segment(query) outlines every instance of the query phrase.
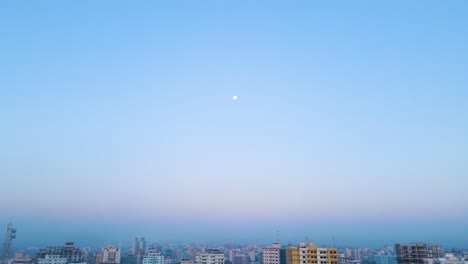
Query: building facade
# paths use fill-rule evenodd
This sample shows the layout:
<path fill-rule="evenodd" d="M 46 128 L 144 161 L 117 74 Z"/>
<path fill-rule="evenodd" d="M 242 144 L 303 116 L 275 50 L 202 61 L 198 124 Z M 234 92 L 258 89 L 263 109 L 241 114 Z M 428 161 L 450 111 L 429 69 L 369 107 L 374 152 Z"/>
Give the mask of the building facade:
<path fill-rule="evenodd" d="M 353 250 L 353 254 L 352 258 L 355 260 L 361 260 L 361 258 L 360 249 L 355 249 Z"/>
<path fill-rule="evenodd" d="M 208 249 L 204 251 L 206 252 L 197 253 L 195 259 L 195 263 L 198 264 L 224 264 L 225 257 L 223 252 L 217 249 Z"/>
<path fill-rule="evenodd" d="M 44 258 L 41 258 L 37 260 L 37 263 L 40 264 L 67 264 L 68 262 L 67 258 L 59 255 L 45 255 Z"/>
<path fill-rule="evenodd" d="M 35 259 L 37 263 L 41 262 L 57 261 L 61 261 L 62 258 L 66 259 L 66 263 L 81 263 L 85 262 L 86 258 L 86 253 L 82 250 L 75 247 L 73 242 L 66 242 L 65 246 L 51 246 L 45 249 L 39 249 L 36 253 Z M 58 256 L 58 258 L 55 257 Z"/>
<path fill-rule="evenodd" d="M 300 243 L 299 247 L 290 246 L 283 248 L 278 244 L 273 244 L 273 246 L 264 248 L 263 251 L 263 260 L 264 264 L 338 264 L 338 250 L 335 248 L 322 248 L 315 245 L 311 243 Z"/>
<path fill-rule="evenodd" d="M 297 247 L 288 247 L 286 250 L 286 264 L 338 264 L 338 252 L 336 248 L 321 248 L 311 243 L 302 243 Z"/>
<path fill-rule="evenodd" d="M 143 254 L 145 253 L 146 247 L 146 242 L 145 238 L 141 236 L 136 236 L 133 242 L 132 251 L 133 254 L 137 254 L 139 251 Z"/>
<path fill-rule="evenodd" d="M 121 249 L 113 246 L 109 246 L 109 247 L 103 249 L 102 254 L 102 260 L 101 264 L 120 264 L 121 260 Z"/>
<path fill-rule="evenodd" d="M 272 246 L 266 247 L 262 249 L 263 255 L 263 264 L 280 264 L 280 257 L 281 245 L 278 243 L 274 243 Z"/>
<path fill-rule="evenodd" d="M 248 264 L 250 263 L 250 259 L 249 256 L 248 256 L 244 254 L 237 254 L 233 256 L 233 260 L 232 263 L 235 264 Z"/>
<path fill-rule="evenodd" d="M 418 243 L 412 243 L 408 244 L 396 244 L 395 249 L 397 257 L 398 264 L 421 264 L 425 262 L 429 259 L 443 258 L 444 254 L 443 249 L 441 245 L 430 244 Z"/>
<path fill-rule="evenodd" d="M 398 264 L 397 257 L 396 255 L 375 255 L 374 258 L 375 264 Z"/>
<path fill-rule="evenodd" d="M 143 259 L 143 264 L 164 264 L 164 256 L 162 256 L 161 252 L 155 249 L 148 249 Z"/>
<path fill-rule="evenodd" d="M 147 254 L 147 255 L 143 257 L 143 264 L 164 264 L 164 256 L 163 256 L 160 254 Z"/>

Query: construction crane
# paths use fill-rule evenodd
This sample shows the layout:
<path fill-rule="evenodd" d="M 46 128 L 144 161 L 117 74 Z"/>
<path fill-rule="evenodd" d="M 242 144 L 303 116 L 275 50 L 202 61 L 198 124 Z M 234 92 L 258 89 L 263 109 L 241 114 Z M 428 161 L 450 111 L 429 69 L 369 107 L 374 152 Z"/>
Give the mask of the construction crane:
<path fill-rule="evenodd" d="M 9 259 L 10 255 L 11 245 L 12 240 L 16 238 L 16 230 L 11 223 L 7 226 L 7 227 L 3 243 L 2 250 L 0 254 L 0 263 L 5 261 Z"/>

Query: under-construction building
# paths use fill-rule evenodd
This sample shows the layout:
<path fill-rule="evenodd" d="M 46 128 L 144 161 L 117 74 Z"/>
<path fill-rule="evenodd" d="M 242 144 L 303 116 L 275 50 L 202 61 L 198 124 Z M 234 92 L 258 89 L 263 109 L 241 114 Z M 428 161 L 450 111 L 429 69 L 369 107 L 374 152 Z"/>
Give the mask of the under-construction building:
<path fill-rule="evenodd" d="M 428 259 L 435 259 L 444 257 L 444 253 L 443 249 L 441 245 L 430 244 L 418 243 L 411 243 L 409 244 L 396 244 L 395 248 L 397 256 L 397 260 L 399 264 L 423 264 Z"/>

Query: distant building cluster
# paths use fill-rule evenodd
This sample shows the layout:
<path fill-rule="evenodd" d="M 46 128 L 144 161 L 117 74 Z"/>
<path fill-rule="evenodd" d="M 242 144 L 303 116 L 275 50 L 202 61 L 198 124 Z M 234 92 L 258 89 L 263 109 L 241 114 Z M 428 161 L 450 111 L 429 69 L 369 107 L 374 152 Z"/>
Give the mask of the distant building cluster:
<path fill-rule="evenodd" d="M 62 246 L 51 246 L 30 252 L 23 250 L 16 251 L 14 255 L 5 257 L 0 264 L 468 264 L 468 250 L 458 249 L 453 249 L 449 252 L 445 252 L 443 246 L 437 244 L 411 243 L 387 245 L 380 249 L 368 248 L 350 248 L 322 247 L 310 242 L 294 245 L 290 244 L 283 246 L 278 242 L 269 246 L 259 247 L 255 244 L 249 244 L 242 246 L 233 243 L 214 248 L 197 245 L 184 244 L 180 245 L 166 245 L 152 244 L 148 246 L 144 237 L 138 235 L 128 247 L 109 245 L 101 249 L 83 248 L 77 248 L 73 242 L 67 242 Z M 7 241 L 10 246 L 11 239 Z"/>

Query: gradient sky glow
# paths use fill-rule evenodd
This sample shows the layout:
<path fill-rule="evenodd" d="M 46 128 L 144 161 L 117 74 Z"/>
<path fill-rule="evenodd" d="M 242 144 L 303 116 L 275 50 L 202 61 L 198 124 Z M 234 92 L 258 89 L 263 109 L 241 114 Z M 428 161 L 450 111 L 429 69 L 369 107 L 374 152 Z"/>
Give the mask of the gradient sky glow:
<path fill-rule="evenodd" d="M 47 244 L 73 239 L 86 243 L 91 233 L 99 243 L 128 240 L 136 234 L 142 234 L 155 241 L 239 240 L 273 242 L 278 228 L 285 240 L 299 241 L 306 235 L 318 243 L 329 243 L 333 233 L 342 243 L 377 246 L 390 242 L 429 241 L 468 248 L 468 1 L 141 1 L 7 1 L 0 2 L 0 209 L 0 226 L 13 219 L 19 230 L 17 244 L 38 245 L 48 231 Z"/>

